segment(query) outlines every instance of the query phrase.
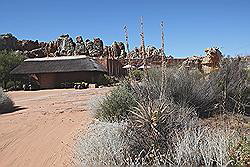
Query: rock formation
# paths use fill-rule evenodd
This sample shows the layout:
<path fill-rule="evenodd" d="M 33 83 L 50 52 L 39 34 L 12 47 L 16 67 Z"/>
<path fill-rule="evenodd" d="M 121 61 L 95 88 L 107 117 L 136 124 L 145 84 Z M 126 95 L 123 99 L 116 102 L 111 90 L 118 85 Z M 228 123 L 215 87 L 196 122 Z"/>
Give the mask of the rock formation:
<path fill-rule="evenodd" d="M 162 57 L 161 58 L 162 54 L 162 53 L 161 49 L 157 49 L 156 47 L 152 46 L 147 46 L 145 50 L 146 55 L 146 59 L 150 61 L 161 61 Z M 131 59 L 143 59 L 143 52 L 141 47 L 139 48 L 135 47 L 134 50 L 133 49 L 130 53 Z"/>
<path fill-rule="evenodd" d="M 83 40 L 82 36 L 78 36 L 77 35 L 76 40 L 75 55 L 87 55 L 88 54 L 85 43 Z"/>
<path fill-rule="evenodd" d="M 161 49 L 157 49 L 156 47 L 152 46 L 147 46 L 146 50 L 147 58 L 149 61 L 161 61 L 163 52 L 162 51 Z"/>
<path fill-rule="evenodd" d="M 63 56 L 86 55 L 92 57 L 107 57 L 119 59 L 124 58 L 128 55 L 125 50 L 125 46 L 123 42 L 115 42 L 110 46 L 104 46 L 103 41 L 99 38 L 94 38 L 93 41 L 88 39 L 84 41 L 81 36 L 76 36 L 76 43 L 68 34 L 64 34 L 58 37 L 56 40 L 48 42 L 41 42 L 29 40 L 19 40 L 11 34 L 4 34 L 0 36 L 0 50 L 6 50 L 4 49 L 18 51 L 30 58 L 39 57 L 50 57 Z"/>
<path fill-rule="evenodd" d="M 28 57 L 44 57 L 45 55 L 44 51 L 39 51 L 45 44 L 41 42 L 40 44 L 38 41 L 39 40 L 34 41 L 30 40 L 19 40 L 14 36 L 11 34 L 4 34 L 0 35 L 0 50 L 9 50 L 18 51 L 21 53 L 22 53 Z"/>
<path fill-rule="evenodd" d="M 47 42 L 44 48 L 45 52 L 45 56 L 51 57 L 58 56 L 55 54 L 59 54 L 59 52 L 57 52 L 58 48 L 56 42 L 54 41 L 50 41 L 48 44 Z"/>
<path fill-rule="evenodd" d="M 121 51 L 120 47 L 116 41 L 114 42 L 113 43 L 111 47 L 112 47 L 112 57 L 116 58 L 116 59 L 120 58 L 121 54 Z"/>
<path fill-rule="evenodd" d="M 205 73 L 209 73 L 213 71 L 218 69 L 220 65 L 220 61 L 222 57 L 222 53 L 220 52 L 219 48 L 215 47 L 211 48 L 207 48 L 206 51 L 205 49 L 206 55 L 202 60 L 201 65 L 202 63 L 202 68 L 204 72 Z"/>
<path fill-rule="evenodd" d="M 94 38 L 93 45 L 93 49 L 91 54 L 89 55 L 92 57 L 98 57 L 102 56 L 104 48 L 103 49 L 104 45 L 103 47 L 103 41 L 99 38 Z"/>
<path fill-rule="evenodd" d="M 220 61 L 222 57 L 222 53 L 220 52 L 219 48 L 213 47 L 214 48 L 209 48 L 205 49 L 206 56 L 205 57 L 201 57 L 195 56 L 188 58 L 182 64 L 181 68 L 196 69 L 197 69 L 203 73 L 207 74 L 210 73 L 215 70 L 219 68 Z"/>
<path fill-rule="evenodd" d="M 6 50 L 4 49 L 9 50 L 17 50 L 17 43 L 18 41 L 16 37 L 9 33 L 8 34 L 4 34 L 0 35 L 0 50 Z"/>
<path fill-rule="evenodd" d="M 74 52 L 75 48 L 75 43 L 74 43 L 72 38 L 71 37 L 70 38 L 68 34 L 64 34 L 64 35 L 59 36 L 57 40 L 56 41 L 57 51 L 56 55 L 60 54 L 58 55 L 62 56 L 72 56 Z"/>
<path fill-rule="evenodd" d="M 191 57 L 187 58 L 182 64 L 182 68 L 186 68 L 191 70 L 192 69 L 197 69 L 201 71 L 202 71 L 202 65 L 201 67 L 202 57 L 194 56 Z"/>
<path fill-rule="evenodd" d="M 17 43 L 17 50 L 24 51 L 31 51 L 35 49 L 37 49 L 41 47 L 40 42 L 39 44 L 38 40 L 34 41 L 30 40 L 18 40 Z"/>
<path fill-rule="evenodd" d="M 116 44 L 118 44 L 120 51 L 120 58 L 126 58 L 127 52 L 126 54 L 125 47 L 125 46 L 123 42 L 119 42 Z"/>

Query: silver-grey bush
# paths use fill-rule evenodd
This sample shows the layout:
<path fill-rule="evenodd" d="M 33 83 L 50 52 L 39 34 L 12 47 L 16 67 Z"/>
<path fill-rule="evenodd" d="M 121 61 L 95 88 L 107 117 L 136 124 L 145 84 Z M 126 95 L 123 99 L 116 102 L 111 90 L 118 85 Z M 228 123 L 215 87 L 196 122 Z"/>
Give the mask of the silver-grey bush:
<path fill-rule="evenodd" d="M 7 113 L 13 111 L 14 102 L 3 92 L 2 88 L 0 88 L 0 114 L 5 113 Z"/>

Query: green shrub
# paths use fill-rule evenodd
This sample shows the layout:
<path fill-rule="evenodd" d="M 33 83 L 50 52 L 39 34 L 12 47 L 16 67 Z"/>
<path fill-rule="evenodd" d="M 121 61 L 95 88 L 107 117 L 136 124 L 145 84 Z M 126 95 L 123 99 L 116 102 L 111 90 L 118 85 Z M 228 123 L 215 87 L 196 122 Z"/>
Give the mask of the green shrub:
<path fill-rule="evenodd" d="M 134 69 L 136 70 L 131 70 L 129 76 L 130 74 L 130 77 L 134 80 L 139 81 L 143 78 L 144 74 L 142 70 Z"/>
<path fill-rule="evenodd" d="M 114 84 L 118 82 L 117 78 L 116 78 L 113 76 L 109 76 L 105 74 L 104 75 L 100 75 L 99 80 L 97 82 L 98 85 L 102 85 L 106 86 Z"/>
<path fill-rule="evenodd" d="M 5 113 L 6 113 L 10 112 L 14 110 L 14 104 L 12 100 L 5 94 L 1 88 L 0 89 L 0 114 Z"/>
<path fill-rule="evenodd" d="M 132 92 L 127 85 L 128 84 L 123 83 L 123 84 L 113 89 L 105 98 L 100 105 L 100 108 L 97 113 L 97 118 L 102 119 L 100 120 L 115 121 L 120 121 L 126 119 L 128 115 L 130 109 L 136 105 L 135 98 L 132 93 Z"/>

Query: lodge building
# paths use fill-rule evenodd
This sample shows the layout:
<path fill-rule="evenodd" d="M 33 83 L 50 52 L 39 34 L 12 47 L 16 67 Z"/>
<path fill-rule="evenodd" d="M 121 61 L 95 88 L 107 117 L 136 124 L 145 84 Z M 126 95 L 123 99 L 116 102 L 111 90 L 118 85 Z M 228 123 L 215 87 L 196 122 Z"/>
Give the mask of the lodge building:
<path fill-rule="evenodd" d="M 20 65 L 10 72 L 14 75 L 29 75 L 38 82 L 41 89 L 54 88 L 58 87 L 61 83 L 66 82 L 71 82 L 82 81 L 90 83 L 94 83 L 98 81 L 106 72 L 107 74 L 107 69 L 103 65 L 92 58 L 85 56 L 67 56 L 63 57 L 55 57 L 37 58 L 27 59 Z"/>

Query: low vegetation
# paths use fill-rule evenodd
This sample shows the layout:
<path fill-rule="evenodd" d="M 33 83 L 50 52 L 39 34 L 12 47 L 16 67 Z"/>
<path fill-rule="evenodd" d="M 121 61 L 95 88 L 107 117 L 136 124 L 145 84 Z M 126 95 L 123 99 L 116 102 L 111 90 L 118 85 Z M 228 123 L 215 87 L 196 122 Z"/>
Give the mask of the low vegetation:
<path fill-rule="evenodd" d="M 106 86 L 113 85 L 119 82 L 117 78 L 113 76 L 109 76 L 105 74 L 104 75 L 99 77 L 101 78 L 97 81 L 97 85 L 102 85 Z"/>
<path fill-rule="evenodd" d="M 144 74 L 145 73 L 141 70 L 135 69 L 131 71 L 130 72 L 129 74 L 130 76 L 133 80 L 139 81 L 143 78 Z"/>
<path fill-rule="evenodd" d="M 97 113 L 97 118 L 104 121 L 108 121 L 112 122 L 116 121 L 118 122 L 127 119 L 129 112 L 130 109 L 132 109 L 132 107 L 136 106 L 136 100 L 134 96 L 129 87 L 128 83 L 126 83 L 124 82 L 123 84 L 112 90 L 108 96 L 106 96 L 100 105 L 100 107 Z"/>
<path fill-rule="evenodd" d="M 3 91 L 1 87 L 0 90 L 0 114 L 5 113 L 6 113 L 10 112 L 14 110 L 14 103 Z"/>
<path fill-rule="evenodd" d="M 145 73 L 144 77 L 141 82 L 133 81 L 129 82 L 124 82 L 118 87 L 113 90 L 103 101 L 97 114 L 97 118 L 102 121 L 91 125 L 89 132 L 90 137 L 82 138 L 79 143 L 81 145 L 79 151 L 80 159 L 83 165 L 94 166 L 101 166 L 105 165 L 112 166 L 116 165 L 121 166 L 208 166 L 226 166 L 231 165 L 246 166 L 250 156 L 246 156 L 249 144 L 249 140 L 242 141 L 242 136 L 246 136 L 246 132 L 240 131 L 238 127 L 242 129 L 247 127 L 240 119 L 246 112 L 249 105 L 247 102 L 248 89 L 247 84 L 247 74 L 239 60 L 233 59 L 224 59 L 219 70 L 207 76 L 202 75 L 196 71 L 190 71 L 171 68 L 159 69 L 152 69 Z M 238 146 L 240 141 L 241 147 Z"/>

